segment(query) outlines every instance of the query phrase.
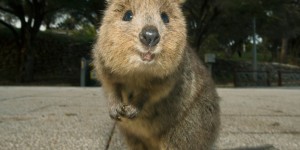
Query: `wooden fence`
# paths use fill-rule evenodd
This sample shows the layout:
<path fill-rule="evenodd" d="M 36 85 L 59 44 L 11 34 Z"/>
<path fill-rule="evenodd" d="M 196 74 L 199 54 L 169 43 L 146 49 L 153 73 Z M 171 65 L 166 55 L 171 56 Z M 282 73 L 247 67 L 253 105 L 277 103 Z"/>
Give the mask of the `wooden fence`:
<path fill-rule="evenodd" d="M 244 70 L 236 70 L 234 73 L 234 83 L 235 87 L 249 87 L 266 86 L 264 87 L 273 86 L 300 86 L 300 72 L 292 71 L 283 71 L 281 70 L 273 72 L 269 71 L 262 71 Z"/>

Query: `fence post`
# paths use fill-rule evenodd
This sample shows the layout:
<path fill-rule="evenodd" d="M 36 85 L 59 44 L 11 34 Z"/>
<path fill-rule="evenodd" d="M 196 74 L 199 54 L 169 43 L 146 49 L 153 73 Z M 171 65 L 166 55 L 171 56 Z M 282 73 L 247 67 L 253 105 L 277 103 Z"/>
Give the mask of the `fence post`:
<path fill-rule="evenodd" d="M 84 58 L 82 58 L 81 61 L 81 70 L 80 81 L 80 85 L 81 87 L 85 87 L 86 85 L 87 79 L 86 81 L 87 75 L 87 71 L 88 67 L 87 69 L 88 64 L 87 66 L 87 60 Z"/>

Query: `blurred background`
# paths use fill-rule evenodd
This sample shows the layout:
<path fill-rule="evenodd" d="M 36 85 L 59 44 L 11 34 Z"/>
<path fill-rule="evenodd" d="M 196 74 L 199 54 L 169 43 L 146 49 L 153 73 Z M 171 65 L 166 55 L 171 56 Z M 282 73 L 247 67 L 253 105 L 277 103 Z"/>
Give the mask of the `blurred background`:
<path fill-rule="evenodd" d="M 206 64 L 210 70 L 218 86 L 300 86 L 300 0 L 295 0 L 188 0 L 181 6 L 187 19 L 187 25 L 189 33 L 189 41 L 192 47 L 196 49 L 199 56 Z M 105 0 L 0 0 L 0 85 L 45 85 L 68 86 L 90 86 L 97 85 L 92 68 L 89 64 L 92 46 L 95 40 L 105 6 Z"/>

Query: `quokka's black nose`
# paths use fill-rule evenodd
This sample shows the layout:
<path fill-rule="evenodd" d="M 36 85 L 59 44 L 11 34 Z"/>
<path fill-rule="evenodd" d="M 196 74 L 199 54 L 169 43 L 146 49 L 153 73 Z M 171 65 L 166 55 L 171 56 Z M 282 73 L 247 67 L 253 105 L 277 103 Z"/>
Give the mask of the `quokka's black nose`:
<path fill-rule="evenodd" d="M 160 35 L 156 27 L 154 26 L 147 26 L 143 28 L 139 35 L 139 38 L 140 40 L 145 46 L 152 47 L 158 44 L 160 40 Z"/>

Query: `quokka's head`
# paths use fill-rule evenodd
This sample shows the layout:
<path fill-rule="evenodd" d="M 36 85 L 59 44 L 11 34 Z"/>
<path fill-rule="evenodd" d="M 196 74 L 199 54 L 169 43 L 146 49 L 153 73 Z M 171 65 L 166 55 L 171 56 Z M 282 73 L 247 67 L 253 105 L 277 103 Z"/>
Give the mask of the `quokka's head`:
<path fill-rule="evenodd" d="M 165 76 L 173 72 L 178 66 L 181 61 L 186 44 L 186 27 L 185 20 L 180 8 L 180 4 L 182 0 L 108 0 L 108 6 L 104 14 L 97 41 L 94 50 L 95 59 L 99 59 L 104 67 L 109 69 L 113 73 L 122 75 L 139 74 L 161 77 Z"/>

